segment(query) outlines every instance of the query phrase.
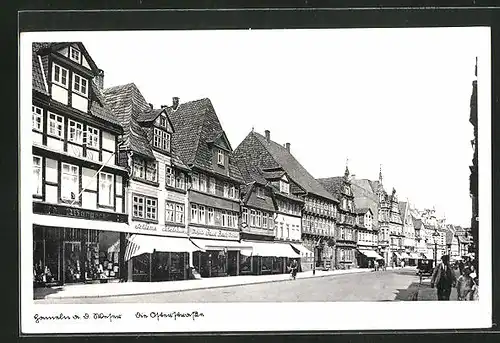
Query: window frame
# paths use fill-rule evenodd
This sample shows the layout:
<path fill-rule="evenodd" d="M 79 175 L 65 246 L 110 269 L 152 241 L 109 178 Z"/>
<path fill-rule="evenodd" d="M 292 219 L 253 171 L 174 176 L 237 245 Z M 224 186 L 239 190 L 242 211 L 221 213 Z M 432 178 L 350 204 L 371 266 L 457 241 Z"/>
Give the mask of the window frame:
<path fill-rule="evenodd" d="M 70 60 L 71 60 L 79 64 L 83 63 L 82 62 L 82 55 L 81 51 L 71 46 L 70 45 L 69 52 L 69 56 Z M 74 59 L 72 54 L 73 52 L 77 52 L 78 54 L 78 59 Z"/>
<path fill-rule="evenodd" d="M 37 179 L 35 181 L 36 187 L 36 191 L 32 193 L 34 194 L 32 195 L 42 196 L 43 194 L 43 180 L 42 175 L 43 159 L 41 156 L 33 155 L 32 165 L 33 173 L 33 179 L 35 176 L 35 169 L 39 170 L 38 171 Z M 35 159 L 39 159 L 39 166 L 37 162 L 35 165 Z"/>
<path fill-rule="evenodd" d="M 148 181 L 156 183 L 158 182 L 158 161 L 145 161 L 145 180 Z M 151 168 L 149 167 L 153 165 L 154 167 L 154 172 L 153 174 L 150 172 Z M 153 175 L 154 175 L 153 179 L 150 179 L 150 176 L 147 175 Z"/>
<path fill-rule="evenodd" d="M 186 223 L 185 222 L 185 217 L 184 213 L 185 209 L 185 205 L 183 204 L 176 203 L 175 206 L 175 223 L 182 224 Z M 179 218 L 180 216 L 180 220 Z"/>
<path fill-rule="evenodd" d="M 75 198 L 79 195 L 79 186 L 80 166 L 71 164 L 63 162 L 61 164 L 61 180 L 60 189 L 61 199 L 71 201 L 77 201 L 79 200 Z M 76 186 L 75 187 L 75 192 L 72 192 L 76 195 L 74 199 L 71 198 L 71 189 L 68 190 L 69 194 L 69 198 L 66 193 L 65 189 L 69 189 L 66 187 L 64 187 L 64 175 L 68 175 L 73 178 L 75 178 L 75 182 L 71 183 Z M 65 174 L 64 169 L 67 165 L 69 171 L 76 170 L 76 174 L 70 173 L 66 173 Z"/>
<path fill-rule="evenodd" d="M 215 212 L 214 208 L 210 207 L 208 207 L 207 210 L 207 224 L 210 225 L 215 225 Z"/>
<path fill-rule="evenodd" d="M 199 190 L 203 192 L 207 192 L 207 175 L 202 173 L 200 173 L 199 176 Z"/>
<path fill-rule="evenodd" d="M 43 109 L 40 107 L 33 105 L 32 106 L 32 129 L 36 131 L 44 133 L 43 132 Z M 37 127 L 38 125 L 39 124 L 39 127 Z M 39 109 L 39 114 L 38 112 Z M 39 122 L 38 121 L 39 118 Z"/>
<path fill-rule="evenodd" d="M 132 217 L 134 218 L 145 219 L 145 196 L 137 194 L 132 194 Z M 142 213 L 142 216 L 134 214 L 137 212 L 138 213 Z M 139 210 L 139 206 L 140 207 L 142 207 L 142 210 Z M 137 198 L 137 201 L 135 201 L 135 198 Z M 138 200 L 142 200 L 142 204 L 140 201 Z M 137 211 L 135 208 L 137 205 Z"/>
<path fill-rule="evenodd" d="M 52 64 L 52 73 L 51 82 L 66 89 L 70 88 L 69 87 L 69 70 L 54 62 Z M 56 74 L 57 76 L 56 70 L 58 67 L 60 71 L 59 78 L 61 80 L 56 80 Z M 63 76 L 63 71 L 67 72 L 66 73 L 66 82 L 64 83 L 62 82 Z"/>
<path fill-rule="evenodd" d="M 198 223 L 201 224 L 206 224 L 206 207 L 203 205 L 198 205 Z"/>
<path fill-rule="evenodd" d="M 72 91 L 82 96 L 87 97 L 88 97 L 89 87 L 89 83 L 88 79 L 78 74 L 73 72 L 72 85 Z M 83 88 L 85 88 L 85 91 L 82 91 Z"/>
<path fill-rule="evenodd" d="M 223 166 L 224 166 L 225 162 L 225 155 L 223 150 L 219 148 L 217 154 L 217 164 Z"/>
<path fill-rule="evenodd" d="M 242 211 L 242 224 L 244 223 L 248 225 L 249 224 L 248 221 L 248 210 L 247 208 L 243 208 Z"/>
<path fill-rule="evenodd" d="M 190 223 L 198 223 L 198 208 L 197 204 L 190 204 Z"/>
<path fill-rule="evenodd" d="M 65 127 L 64 116 L 52 112 L 48 112 L 48 122 L 47 135 L 61 139 L 64 139 L 64 133 Z M 51 125 L 53 122 L 55 126 L 54 126 L 56 133 L 51 132 L 52 125 L 51 127 Z M 58 129 L 58 125 L 60 125 L 60 134 L 57 133 Z M 61 121 L 57 120 L 61 118 Z M 50 117 L 54 116 L 54 118 Z"/>
<path fill-rule="evenodd" d="M 114 174 L 103 172 L 99 172 L 99 191 L 98 189 L 99 195 L 98 194 L 99 201 L 99 205 L 106 206 L 114 206 L 115 199 L 114 192 Z M 101 195 L 101 188 L 103 184 L 108 184 L 110 188 L 109 189 L 109 202 L 107 203 L 103 203 L 102 201 L 103 197 Z M 109 177 L 110 180 L 105 180 Z M 104 181 L 103 179 L 104 176 Z"/>
<path fill-rule="evenodd" d="M 169 201 L 165 201 L 165 223 L 175 223 L 175 203 Z M 170 221 L 169 218 L 170 217 L 168 214 L 171 214 L 171 219 Z M 169 208 L 170 207 L 172 208 Z"/>
<path fill-rule="evenodd" d="M 152 221 L 157 221 L 158 219 L 158 199 L 156 198 L 145 196 L 145 212 L 144 210 L 145 217 L 144 219 Z M 148 213 L 149 211 L 152 215 L 154 212 L 154 218 L 148 218 Z M 153 202 L 154 202 L 154 205 L 148 204 L 148 201 Z"/>
<path fill-rule="evenodd" d="M 176 188 L 176 181 L 175 172 L 173 168 L 171 166 L 167 165 L 165 167 L 165 185 L 168 187 L 172 187 Z"/>
<path fill-rule="evenodd" d="M 194 190 L 199 191 L 199 174 L 197 172 L 193 172 L 191 176 L 191 188 Z"/>
<path fill-rule="evenodd" d="M 216 194 L 216 179 L 213 177 L 209 177 L 208 182 L 208 193 L 212 194 Z"/>
<path fill-rule="evenodd" d="M 84 124 L 80 122 L 70 119 L 68 119 L 68 123 L 67 127 L 68 133 L 67 138 L 68 142 L 70 142 L 76 144 L 83 145 L 83 137 L 84 129 L 83 131 Z M 74 133 L 75 137 L 71 139 L 72 129 L 74 129 Z M 80 132 L 79 139 L 77 138 L 78 134 Z M 80 128 L 77 127 L 80 126 Z"/>
<path fill-rule="evenodd" d="M 100 146 L 100 130 L 94 127 L 90 126 L 87 125 L 86 136 L 83 143 L 85 144 L 92 149 L 99 150 Z"/>

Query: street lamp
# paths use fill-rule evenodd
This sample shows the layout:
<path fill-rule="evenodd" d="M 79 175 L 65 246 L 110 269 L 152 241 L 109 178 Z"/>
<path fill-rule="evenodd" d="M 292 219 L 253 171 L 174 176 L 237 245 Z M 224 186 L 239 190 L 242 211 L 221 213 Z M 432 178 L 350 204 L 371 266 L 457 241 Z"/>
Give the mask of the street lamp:
<path fill-rule="evenodd" d="M 437 265 L 437 237 L 439 237 L 439 232 L 438 234 L 437 230 L 436 228 L 433 234 L 434 242 L 434 255 L 435 265 Z"/>

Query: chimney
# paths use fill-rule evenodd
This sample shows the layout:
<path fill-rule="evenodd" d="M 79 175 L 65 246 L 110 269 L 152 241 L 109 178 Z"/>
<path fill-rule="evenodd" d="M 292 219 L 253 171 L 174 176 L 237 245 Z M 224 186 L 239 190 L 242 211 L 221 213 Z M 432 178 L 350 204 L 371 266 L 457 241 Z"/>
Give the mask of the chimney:
<path fill-rule="evenodd" d="M 173 97 L 172 100 L 172 104 L 173 110 L 177 110 L 177 109 L 179 105 L 179 97 Z"/>
<path fill-rule="evenodd" d="M 150 108 L 153 109 L 154 108 L 152 103 L 149 103 Z"/>
<path fill-rule="evenodd" d="M 269 130 L 265 130 L 265 136 L 268 143 L 270 142 L 270 132 Z"/>
<path fill-rule="evenodd" d="M 289 152 L 290 152 L 290 143 L 285 143 L 286 150 Z"/>
<path fill-rule="evenodd" d="M 98 75 L 94 77 L 94 82 L 98 88 L 98 89 L 103 90 L 104 86 L 104 71 L 100 69 Z"/>

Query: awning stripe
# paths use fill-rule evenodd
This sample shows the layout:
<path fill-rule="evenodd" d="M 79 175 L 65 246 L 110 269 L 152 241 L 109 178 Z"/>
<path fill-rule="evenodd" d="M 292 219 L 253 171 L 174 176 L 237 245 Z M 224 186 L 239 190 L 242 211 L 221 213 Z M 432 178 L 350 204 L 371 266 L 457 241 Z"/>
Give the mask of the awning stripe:
<path fill-rule="evenodd" d="M 300 258 L 300 254 L 296 253 L 290 245 L 286 243 L 266 242 L 256 242 L 244 241 L 245 244 L 251 245 L 252 249 L 251 251 L 248 250 L 240 252 L 244 255 L 249 256 L 279 257 Z"/>
<path fill-rule="evenodd" d="M 146 235 L 135 234 L 128 238 L 127 239 L 127 245 L 125 253 L 125 260 L 128 260 L 135 256 L 145 253 L 153 253 L 154 251 L 163 252 L 191 252 L 203 250 L 194 244 L 187 238 L 173 237 L 169 237 Z"/>

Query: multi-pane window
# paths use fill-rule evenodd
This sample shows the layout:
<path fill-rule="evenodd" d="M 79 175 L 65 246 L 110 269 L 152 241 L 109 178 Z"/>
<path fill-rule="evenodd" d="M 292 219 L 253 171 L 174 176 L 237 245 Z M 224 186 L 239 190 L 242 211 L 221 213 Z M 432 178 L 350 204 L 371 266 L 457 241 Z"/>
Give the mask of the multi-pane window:
<path fill-rule="evenodd" d="M 146 180 L 154 182 L 157 182 L 157 162 L 147 162 L 146 165 Z"/>
<path fill-rule="evenodd" d="M 53 65 L 52 72 L 52 82 L 66 88 L 68 87 L 68 70 L 54 63 Z"/>
<path fill-rule="evenodd" d="M 68 122 L 68 140 L 73 143 L 82 144 L 83 138 L 83 124 L 69 119 Z"/>
<path fill-rule="evenodd" d="M 252 226 L 256 226 L 256 211 L 254 210 L 250 210 L 250 225 Z"/>
<path fill-rule="evenodd" d="M 192 173 L 192 189 L 195 190 L 199 190 L 199 177 L 198 173 Z"/>
<path fill-rule="evenodd" d="M 33 106 L 32 104 L 32 128 L 35 130 L 42 132 L 43 130 L 43 116 L 42 109 L 36 106 Z"/>
<path fill-rule="evenodd" d="M 261 221 L 262 213 L 261 211 L 257 211 L 256 214 L 256 226 L 259 227 L 261 226 Z"/>
<path fill-rule="evenodd" d="M 176 171 L 175 173 L 176 177 L 175 180 L 175 184 L 176 188 L 183 189 L 185 189 L 185 175 L 184 173 L 180 171 Z"/>
<path fill-rule="evenodd" d="M 146 219 L 155 220 L 157 220 L 157 200 L 152 198 L 146 198 Z"/>
<path fill-rule="evenodd" d="M 174 172 L 172 168 L 168 166 L 165 167 L 166 173 L 165 178 L 165 182 L 167 186 L 174 187 L 175 185 L 175 177 Z"/>
<path fill-rule="evenodd" d="M 200 205 L 199 206 L 199 218 L 198 223 L 203 224 L 207 223 L 206 222 L 205 211 L 205 207 Z"/>
<path fill-rule="evenodd" d="M 113 192 L 114 188 L 114 180 L 113 175 L 108 173 L 100 172 L 99 175 L 99 203 L 102 205 L 113 206 L 113 200 L 114 196 Z"/>
<path fill-rule="evenodd" d="M 49 134 L 60 138 L 63 138 L 64 132 L 64 120 L 62 116 L 52 113 L 49 112 L 48 125 L 49 123 L 48 132 Z"/>
<path fill-rule="evenodd" d="M 165 221 L 168 222 L 174 222 L 175 218 L 175 206 L 173 203 L 167 202 L 166 203 Z"/>
<path fill-rule="evenodd" d="M 217 158 L 217 163 L 220 165 L 224 165 L 224 151 L 220 149 L 218 149 Z"/>
<path fill-rule="evenodd" d="M 242 213 L 242 223 L 248 224 L 248 210 L 247 208 L 243 208 Z"/>
<path fill-rule="evenodd" d="M 134 167 L 133 173 L 134 177 L 143 178 L 145 177 L 145 172 L 144 161 L 137 159 L 135 159 L 133 163 Z"/>
<path fill-rule="evenodd" d="M 37 156 L 33 156 L 33 194 L 40 195 L 42 194 L 42 158 Z"/>
<path fill-rule="evenodd" d="M 224 183 L 223 196 L 227 198 L 228 196 L 229 198 L 229 185 L 226 183 Z"/>
<path fill-rule="evenodd" d="M 209 193 L 214 194 L 216 193 L 216 183 L 215 178 L 211 177 L 209 179 Z"/>
<path fill-rule="evenodd" d="M 86 96 L 88 95 L 88 79 L 84 78 L 79 75 L 74 73 L 73 76 L 73 91 L 81 95 Z"/>
<path fill-rule="evenodd" d="M 287 182 L 281 181 L 280 182 L 280 191 L 284 193 L 289 194 L 289 184 Z"/>
<path fill-rule="evenodd" d="M 229 192 L 228 197 L 231 198 L 235 198 L 235 186 L 230 186 L 229 188 Z"/>
<path fill-rule="evenodd" d="M 176 214 L 176 223 L 184 223 L 184 205 L 178 204 L 177 203 L 175 208 Z"/>
<path fill-rule="evenodd" d="M 228 215 L 226 211 L 221 211 L 222 225 L 224 227 L 226 227 L 228 224 Z"/>
<path fill-rule="evenodd" d="M 227 216 L 227 226 L 230 227 L 234 227 L 234 218 L 232 214 L 230 213 L 228 213 Z"/>
<path fill-rule="evenodd" d="M 70 53 L 69 55 L 70 59 L 78 63 L 81 63 L 81 55 L 80 51 L 74 48 L 75 47 L 70 47 Z"/>
<path fill-rule="evenodd" d="M 144 218 L 144 197 L 135 195 L 133 195 L 133 217 L 142 218 Z"/>
<path fill-rule="evenodd" d="M 199 184 L 200 191 L 206 192 L 207 190 L 207 176 L 203 174 L 200 174 L 199 182 L 200 186 Z"/>
<path fill-rule="evenodd" d="M 208 208 L 208 224 L 210 225 L 214 225 L 215 221 L 214 223 L 214 209 L 212 208 Z"/>
<path fill-rule="evenodd" d="M 170 151 L 170 135 L 169 133 L 154 127 L 153 146 L 166 151 Z"/>
<path fill-rule="evenodd" d="M 95 128 L 88 126 L 87 127 L 87 133 L 86 142 L 87 146 L 95 149 L 99 149 L 99 130 Z"/>
<path fill-rule="evenodd" d="M 62 163 L 61 188 L 61 198 L 69 200 L 75 200 L 78 194 L 79 184 L 79 170 L 78 166 L 71 165 L 66 163 Z"/>
<path fill-rule="evenodd" d="M 198 208 L 196 204 L 191 204 L 191 222 L 193 223 L 197 223 L 198 219 Z"/>

